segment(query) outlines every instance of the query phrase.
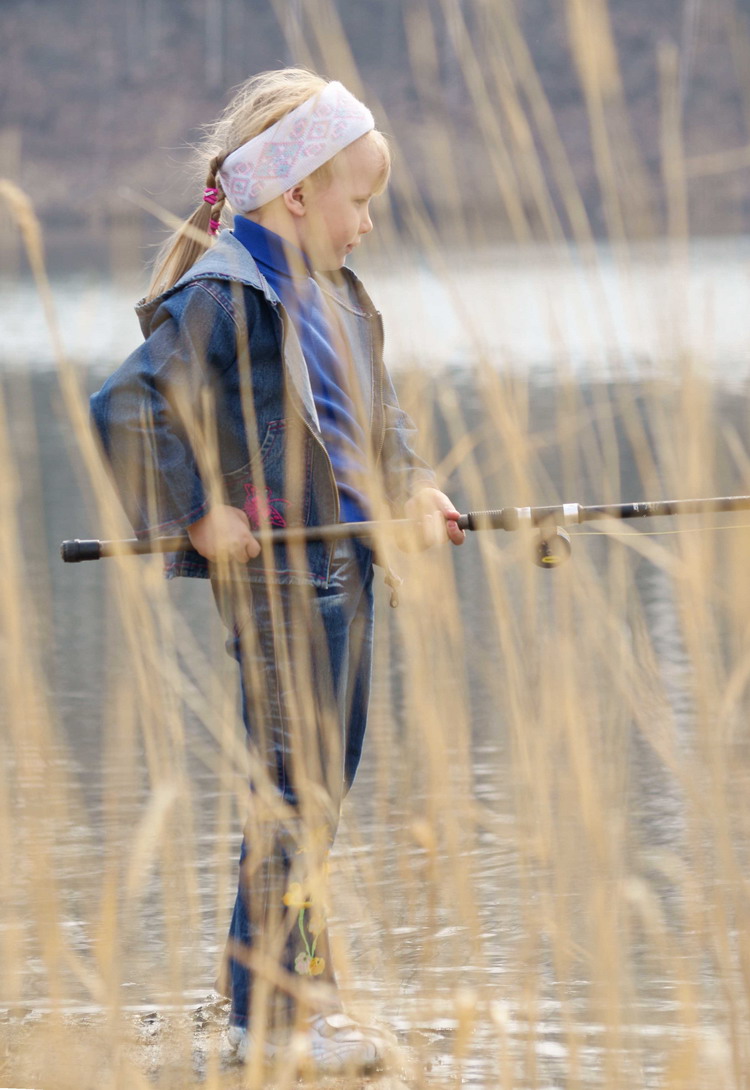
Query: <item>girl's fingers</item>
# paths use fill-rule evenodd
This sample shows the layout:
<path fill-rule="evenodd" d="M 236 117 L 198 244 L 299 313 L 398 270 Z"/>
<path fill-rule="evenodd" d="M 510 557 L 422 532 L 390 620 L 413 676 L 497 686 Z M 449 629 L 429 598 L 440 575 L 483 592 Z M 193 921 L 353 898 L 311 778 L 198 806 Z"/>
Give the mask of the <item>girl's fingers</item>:
<path fill-rule="evenodd" d="M 465 539 L 465 532 L 459 528 L 456 521 L 461 515 L 451 507 L 447 510 L 440 509 L 424 515 L 422 519 L 422 541 L 424 549 L 443 544 L 448 539 L 453 545 L 461 545 Z"/>
<path fill-rule="evenodd" d="M 249 529 L 249 521 L 245 511 L 226 505 L 219 505 L 212 509 L 201 519 L 188 528 L 188 535 L 194 548 L 211 562 L 216 563 L 226 559 L 239 564 L 245 564 L 251 559 L 259 555 L 261 548 L 259 543 Z"/>
<path fill-rule="evenodd" d="M 250 535 L 249 539 L 246 543 L 245 547 L 246 555 L 246 559 L 252 559 L 256 557 L 260 554 L 261 550 L 260 544 L 254 536 Z"/>
<path fill-rule="evenodd" d="M 261 548 L 257 540 L 251 535 L 243 536 L 230 545 L 227 551 L 233 561 L 240 564 L 244 564 L 259 555 Z"/>
<path fill-rule="evenodd" d="M 455 545 L 460 545 L 465 541 L 466 535 L 465 531 L 459 528 L 456 521 L 453 517 L 447 517 L 446 522 L 446 528 L 449 540 Z"/>

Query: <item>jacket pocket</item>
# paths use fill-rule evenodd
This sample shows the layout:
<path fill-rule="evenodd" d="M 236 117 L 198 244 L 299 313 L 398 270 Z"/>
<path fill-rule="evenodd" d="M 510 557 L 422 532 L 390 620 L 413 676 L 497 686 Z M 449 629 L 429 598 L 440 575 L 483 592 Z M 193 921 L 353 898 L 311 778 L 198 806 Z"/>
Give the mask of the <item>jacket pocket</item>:
<path fill-rule="evenodd" d="M 224 476 L 224 485 L 228 504 L 246 511 L 252 530 L 262 525 L 274 527 L 286 527 L 289 521 L 288 511 L 289 501 L 282 495 L 284 472 L 286 421 L 282 419 L 269 422 L 261 443 L 248 463 Z"/>

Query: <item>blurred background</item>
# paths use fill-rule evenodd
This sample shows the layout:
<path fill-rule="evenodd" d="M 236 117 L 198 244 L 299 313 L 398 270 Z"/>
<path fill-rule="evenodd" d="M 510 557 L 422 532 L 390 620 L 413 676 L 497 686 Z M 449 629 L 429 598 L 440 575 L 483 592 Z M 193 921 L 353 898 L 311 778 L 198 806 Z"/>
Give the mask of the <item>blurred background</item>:
<path fill-rule="evenodd" d="M 107 338 L 113 327 L 137 344 L 137 331 L 106 292 L 103 277 L 132 295 L 143 287 L 144 272 L 165 234 L 163 214 L 189 214 L 204 184 L 190 151 L 203 126 L 218 114 L 233 87 L 256 70 L 300 62 L 348 83 L 373 105 L 379 126 L 391 136 L 397 163 L 389 193 L 377 208 L 379 229 L 367 251 L 415 278 L 407 251 L 431 252 L 427 277 L 442 246 L 451 250 L 450 266 L 469 250 L 477 264 L 493 245 L 491 264 L 504 272 L 503 293 L 491 292 L 505 323 L 492 342 L 538 363 L 553 350 L 521 322 L 521 312 L 538 304 L 538 294 L 527 292 L 522 268 L 536 257 L 550 279 L 534 327 L 563 327 L 578 355 L 583 326 L 615 325 L 581 349 L 589 357 L 616 350 L 657 355 L 648 303 L 663 292 L 661 256 L 646 244 L 656 239 L 724 240 L 721 288 L 715 282 L 717 247 L 702 245 L 685 290 L 698 282 L 710 293 L 710 308 L 689 294 L 679 318 L 734 352 L 738 301 L 745 279 L 736 262 L 747 227 L 750 14 L 740 0 L 664 0 L 660 2 L 504 0 L 374 0 L 366 4 L 340 4 L 327 0 L 250 3 L 239 0 L 146 0 L 123 3 L 65 1 L 3 4 L 0 153 L 4 176 L 28 194 L 43 226 L 46 257 L 52 272 L 78 276 L 65 302 L 88 305 L 88 335 L 67 342 L 72 356 L 120 358 L 122 344 Z M 571 318 L 569 276 L 558 278 L 560 254 L 566 259 L 594 241 L 638 245 L 645 278 L 630 285 L 630 304 L 623 301 L 622 282 L 603 276 L 609 314 Z M 6 205 L 0 239 L 0 269 L 5 271 L 4 318 L 6 356 L 39 352 L 28 340 L 27 296 L 12 291 L 26 265 Z M 462 351 L 462 337 L 449 327 L 445 307 L 437 307 L 437 331 L 427 346 L 445 362 Z M 619 347 L 624 305 L 640 309 Z M 561 245 L 553 261 L 537 248 Z M 395 341 L 398 354 L 415 346 Z"/>
<path fill-rule="evenodd" d="M 180 213 L 193 207 L 202 178 L 189 188 L 184 170 L 187 143 L 223 108 L 228 90 L 256 71 L 289 63 L 307 63 L 334 78 L 353 80 L 376 108 L 379 124 L 394 137 L 403 158 L 395 175 L 396 200 L 403 199 L 405 165 L 436 227 L 468 229 L 473 237 L 495 242 L 573 237 L 582 228 L 567 188 L 575 184 L 593 234 L 644 237 L 665 234 L 668 224 L 664 190 L 665 114 L 679 116 L 688 202 L 693 235 L 742 234 L 747 228 L 750 12 L 743 0 L 559 0 L 384 0 L 336 4 L 334 0 L 127 0 L 30 0 L 2 4 L 1 141 L 3 174 L 22 185 L 40 214 L 53 264 L 101 266 L 113 239 L 120 257 L 140 261 L 152 240 L 155 223 L 120 195 L 126 186 Z M 122 255 L 123 235 L 132 251 Z"/>

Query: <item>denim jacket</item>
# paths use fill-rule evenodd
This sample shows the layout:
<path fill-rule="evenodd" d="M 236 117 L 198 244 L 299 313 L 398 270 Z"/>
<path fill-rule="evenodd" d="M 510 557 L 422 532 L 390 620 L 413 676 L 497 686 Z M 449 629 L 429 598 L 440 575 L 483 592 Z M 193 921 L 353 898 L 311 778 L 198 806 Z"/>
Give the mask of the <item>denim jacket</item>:
<path fill-rule="evenodd" d="M 137 536 L 178 534 L 208 512 L 212 497 L 245 510 L 252 526 L 320 526 L 339 521 L 338 492 L 322 437 L 305 362 L 296 333 L 280 301 L 244 246 L 227 231 L 168 292 L 136 308 L 146 339 L 91 399 L 91 410 L 120 498 Z M 418 488 L 434 484 L 434 473 L 413 451 L 414 425 L 400 408 L 383 360 L 382 320 L 355 274 L 344 268 L 340 278 L 320 281 L 347 335 L 370 429 L 370 462 L 379 476 L 382 493 L 395 513 Z M 272 563 L 265 550 L 246 566 L 248 580 L 327 585 L 332 546 L 312 541 L 303 551 L 274 546 Z M 167 575 L 208 576 L 208 562 L 196 552 L 185 551 L 167 557 Z"/>

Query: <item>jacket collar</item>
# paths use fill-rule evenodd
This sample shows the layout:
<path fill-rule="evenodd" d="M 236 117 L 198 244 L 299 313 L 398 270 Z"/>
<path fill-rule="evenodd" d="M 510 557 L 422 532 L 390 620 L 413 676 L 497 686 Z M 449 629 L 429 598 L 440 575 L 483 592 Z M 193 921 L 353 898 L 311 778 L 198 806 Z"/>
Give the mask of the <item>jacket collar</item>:
<path fill-rule="evenodd" d="M 162 302 L 187 285 L 200 280 L 220 280 L 242 284 L 260 291 L 272 305 L 281 304 L 279 297 L 261 273 L 257 264 L 248 250 L 229 230 L 223 230 L 215 242 L 171 288 L 151 300 L 142 300 L 135 306 L 136 313 L 145 335 L 149 332 L 152 317 Z M 341 272 L 354 288 L 355 292 L 365 303 L 365 309 L 374 309 L 359 280 L 351 270 L 344 267 Z"/>
<path fill-rule="evenodd" d="M 281 320 L 287 325 L 284 347 L 284 359 L 302 406 L 317 434 L 321 430 L 306 365 L 297 334 L 290 323 L 286 322 L 284 309 L 278 296 L 264 278 L 252 256 L 244 245 L 225 229 L 216 241 L 172 287 L 152 300 L 140 302 L 135 308 L 144 336 L 150 335 L 154 315 L 163 302 L 189 284 L 203 280 L 218 280 L 246 285 L 260 292 L 272 306 L 278 307 Z M 342 271 L 345 278 L 354 289 L 367 311 L 367 303 L 373 309 L 356 275 L 345 267 Z"/>
<path fill-rule="evenodd" d="M 195 280 L 206 279 L 215 279 L 228 280 L 258 289 L 272 302 L 279 302 L 278 297 L 262 275 L 255 261 L 247 248 L 230 231 L 226 230 L 221 232 L 213 246 L 202 255 L 174 286 L 174 291 Z"/>
<path fill-rule="evenodd" d="M 153 315 L 162 303 L 184 287 L 194 282 L 208 279 L 240 283 L 260 291 L 270 303 L 280 304 L 279 298 L 262 275 L 250 253 L 230 232 L 225 230 L 221 233 L 216 241 L 171 288 L 150 300 L 142 300 L 134 307 L 144 335 L 148 335 Z"/>

